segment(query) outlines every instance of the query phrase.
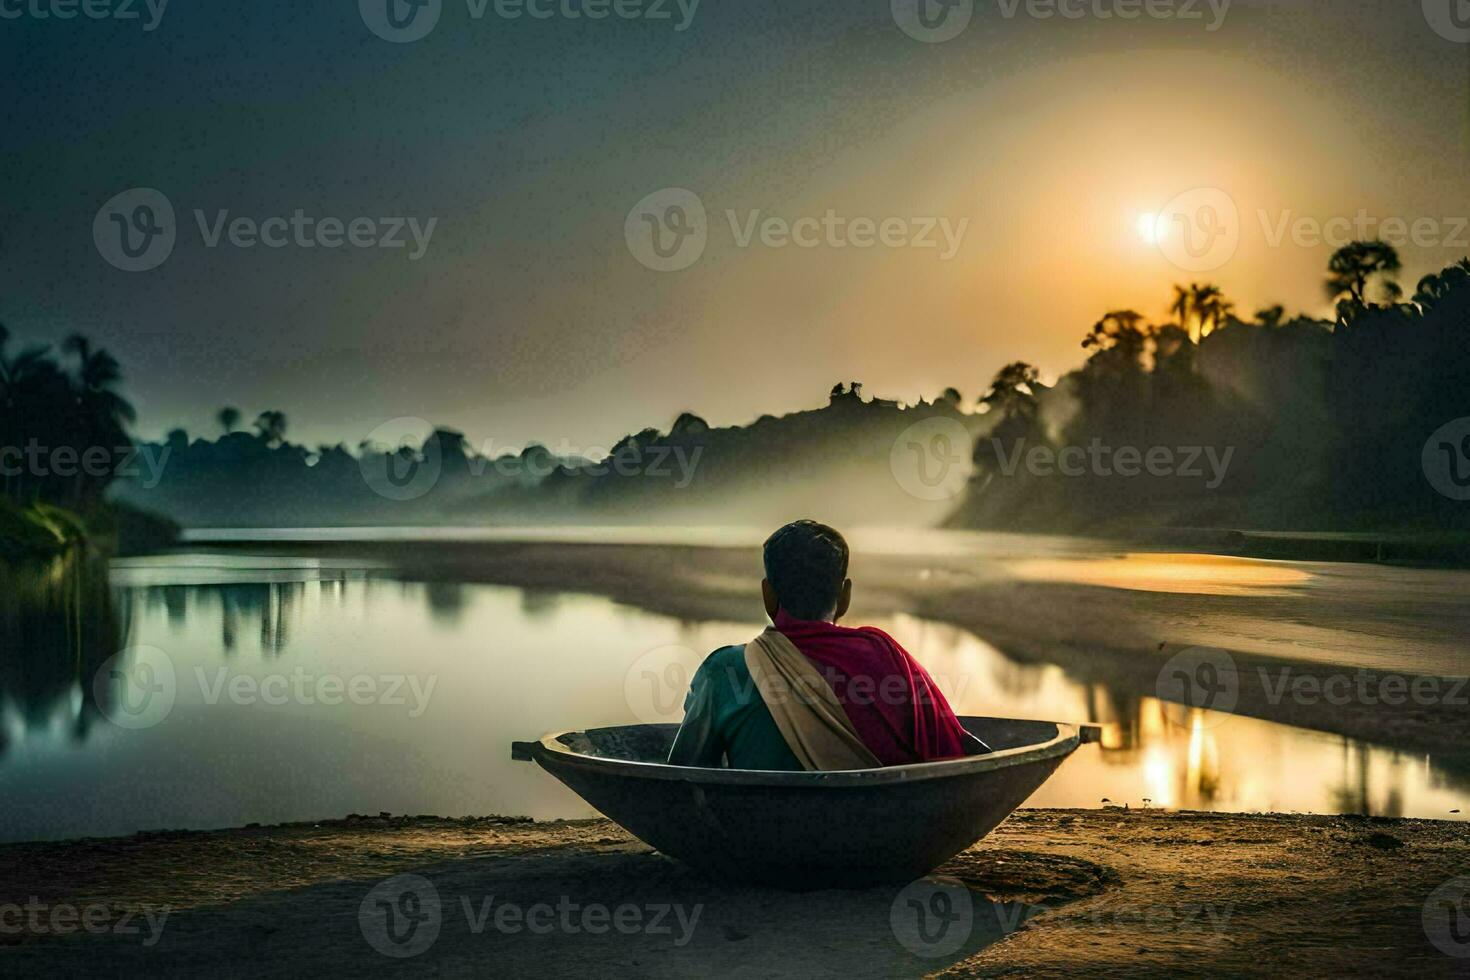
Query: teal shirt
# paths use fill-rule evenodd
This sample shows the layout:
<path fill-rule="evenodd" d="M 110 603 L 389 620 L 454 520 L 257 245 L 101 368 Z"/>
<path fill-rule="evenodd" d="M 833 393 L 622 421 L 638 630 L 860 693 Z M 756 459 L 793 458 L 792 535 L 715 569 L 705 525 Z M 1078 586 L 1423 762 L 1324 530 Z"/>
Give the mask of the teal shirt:
<path fill-rule="evenodd" d="M 802 767 L 786 743 L 753 681 L 745 662 L 743 646 L 727 646 L 712 653 L 697 670 L 685 703 L 685 717 L 670 752 L 669 764 L 682 766 L 755 770 L 801 771 Z"/>

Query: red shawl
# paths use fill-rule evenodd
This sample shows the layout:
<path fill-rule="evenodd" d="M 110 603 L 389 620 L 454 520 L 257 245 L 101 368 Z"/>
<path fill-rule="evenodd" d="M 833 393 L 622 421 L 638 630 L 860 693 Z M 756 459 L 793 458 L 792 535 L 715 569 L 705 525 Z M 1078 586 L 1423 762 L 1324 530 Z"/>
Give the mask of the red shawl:
<path fill-rule="evenodd" d="M 848 628 L 828 623 L 796 620 L 781 609 L 773 623 L 815 666 L 832 687 L 862 741 L 886 767 L 967 755 L 964 730 L 941 691 L 923 667 L 889 635 L 874 627 Z"/>

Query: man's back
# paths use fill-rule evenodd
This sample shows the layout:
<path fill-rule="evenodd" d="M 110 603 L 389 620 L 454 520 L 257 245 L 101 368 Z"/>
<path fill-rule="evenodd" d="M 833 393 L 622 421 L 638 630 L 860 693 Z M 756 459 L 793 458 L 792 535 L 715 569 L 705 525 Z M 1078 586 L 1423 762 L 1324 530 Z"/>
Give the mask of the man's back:
<path fill-rule="evenodd" d="M 669 758 L 670 764 L 717 769 L 724 765 L 737 769 L 800 771 L 802 767 L 783 738 L 765 702 L 756 689 L 745 661 L 744 646 L 726 646 L 711 654 L 697 671 L 685 703 L 685 717 Z"/>
<path fill-rule="evenodd" d="M 890 636 L 874 628 L 850 629 L 837 625 L 851 601 L 847 543 L 836 530 L 813 521 L 797 521 L 778 530 L 763 546 L 762 599 L 773 626 L 747 647 L 731 646 L 714 652 L 696 673 L 686 705 L 686 717 L 669 756 L 671 764 L 705 767 L 781 770 L 834 770 L 910 764 L 968 754 L 972 741 L 927 672 Z"/>

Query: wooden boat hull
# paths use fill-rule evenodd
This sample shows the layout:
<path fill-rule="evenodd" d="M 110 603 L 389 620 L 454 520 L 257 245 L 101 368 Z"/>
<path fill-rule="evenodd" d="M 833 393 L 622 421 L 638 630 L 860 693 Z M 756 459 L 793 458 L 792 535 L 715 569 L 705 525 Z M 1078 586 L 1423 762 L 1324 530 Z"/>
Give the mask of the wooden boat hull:
<path fill-rule="evenodd" d="M 1095 739 L 1096 729 L 1041 722 L 964 717 L 964 726 L 996 751 L 959 760 L 852 772 L 795 773 L 673 767 L 663 764 L 677 725 L 632 726 L 550 735 L 534 743 L 515 743 L 515 758 L 533 760 L 610 819 L 656 849 L 713 875 L 791 888 L 848 887 L 914 880 L 984 837 L 1038 788 L 1081 743 Z"/>

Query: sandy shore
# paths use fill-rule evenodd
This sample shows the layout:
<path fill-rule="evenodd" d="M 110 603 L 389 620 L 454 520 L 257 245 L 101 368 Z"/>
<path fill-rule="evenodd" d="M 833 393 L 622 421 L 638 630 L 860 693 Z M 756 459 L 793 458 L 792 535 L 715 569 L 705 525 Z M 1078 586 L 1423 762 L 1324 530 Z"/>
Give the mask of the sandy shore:
<path fill-rule="evenodd" d="M 1470 827 L 1440 822 L 1297 816 L 1024 810 L 930 877 L 904 888 L 794 893 L 721 885 L 664 858 L 605 821 L 535 823 L 505 819 L 363 818 L 279 827 L 0 846 L 0 972 L 8 975 L 309 976 L 404 974 L 572 977 L 843 976 L 847 977 L 1361 975 L 1435 977 L 1470 973 L 1470 936 L 1451 915 L 1466 891 L 1446 883 L 1470 872 Z M 419 916 L 389 941 L 379 900 Z M 428 900 L 417 906 L 399 904 L 411 892 Z"/>

